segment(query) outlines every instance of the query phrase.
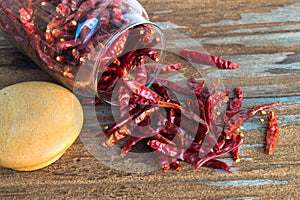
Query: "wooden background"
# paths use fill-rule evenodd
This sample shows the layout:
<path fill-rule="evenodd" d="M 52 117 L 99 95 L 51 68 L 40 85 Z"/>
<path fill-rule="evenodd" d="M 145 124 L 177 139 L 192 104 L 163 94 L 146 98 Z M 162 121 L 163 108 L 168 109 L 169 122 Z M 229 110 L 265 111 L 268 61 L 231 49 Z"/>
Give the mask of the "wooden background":
<path fill-rule="evenodd" d="M 300 0 L 230 0 L 226 1 L 208 0 L 197 1 L 193 0 L 181 1 L 177 0 L 153 1 L 140 0 L 140 2 L 148 12 L 151 21 L 156 22 L 164 29 L 172 29 L 185 33 L 198 41 L 207 52 L 233 60 L 241 64 L 241 68 L 235 71 L 219 71 L 222 82 L 226 88 L 241 87 L 245 92 L 245 106 L 276 101 L 283 102 L 276 110 L 279 117 L 280 128 L 281 132 L 278 143 L 273 155 L 269 156 L 264 153 L 265 137 L 265 126 L 259 122 L 260 116 L 256 117 L 244 124 L 245 141 L 241 148 L 241 163 L 234 163 L 226 158 L 222 159 L 233 167 L 234 173 L 230 174 L 204 168 L 196 171 L 189 165 L 184 165 L 184 170 L 180 172 L 172 171 L 167 173 L 157 170 L 152 172 L 137 174 L 114 170 L 102 164 L 89 153 L 79 138 L 62 158 L 50 166 L 34 172 L 17 172 L 12 170 L 0 168 L 0 199 L 47 198 L 93 198 L 104 199 L 115 198 L 184 199 L 300 199 L 300 141 L 299 137 L 300 127 Z M 0 42 L 0 88 L 19 82 L 33 80 L 55 81 L 1 37 Z"/>

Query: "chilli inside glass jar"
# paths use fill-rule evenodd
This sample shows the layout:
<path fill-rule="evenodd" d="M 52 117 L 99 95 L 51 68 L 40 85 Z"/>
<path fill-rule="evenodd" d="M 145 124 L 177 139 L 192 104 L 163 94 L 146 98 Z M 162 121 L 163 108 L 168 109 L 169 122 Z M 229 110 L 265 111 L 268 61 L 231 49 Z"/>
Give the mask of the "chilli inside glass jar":
<path fill-rule="evenodd" d="M 147 13 L 137 1 L 133 0 L 89 0 L 85 1 L 79 0 L 30 0 L 26 1 L 14 0 L 3 0 L 0 4 L 0 10 L 1 16 L 0 23 L 0 27 L 5 37 L 9 39 L 38 65 L 49 73 L 67 87 L 76 91 L 76 93 L 84 96 L 97 95 L 109 92 L 117 82 L 118 78 L 144 64 L 145 59 L 149 62 L 159 62 L 162 56 L 164 45 L 164 36 L 160 29 L 154 24 L 150 22 Z M 155 72 L 153 76 L 155 79 Z"/>

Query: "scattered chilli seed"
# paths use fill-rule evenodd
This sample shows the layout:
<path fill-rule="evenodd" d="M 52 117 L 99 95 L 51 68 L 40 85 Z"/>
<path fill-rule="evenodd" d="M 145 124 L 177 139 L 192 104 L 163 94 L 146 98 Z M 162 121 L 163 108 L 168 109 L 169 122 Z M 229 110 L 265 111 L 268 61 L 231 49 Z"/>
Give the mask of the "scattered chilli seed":
<path fill-rule="evenodd" d="M 265 111 L 261 111 L 262 116 L 263 115 L 266 115 L 268 113 Z"/>

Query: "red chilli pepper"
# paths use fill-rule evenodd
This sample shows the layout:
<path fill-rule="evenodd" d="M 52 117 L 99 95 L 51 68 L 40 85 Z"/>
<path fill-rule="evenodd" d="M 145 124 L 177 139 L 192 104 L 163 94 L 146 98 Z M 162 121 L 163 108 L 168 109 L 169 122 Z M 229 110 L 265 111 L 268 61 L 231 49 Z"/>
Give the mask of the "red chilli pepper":
<path fill-rule="evenodd" d="M 163 79 L 158 78 L 158 79 L 155 81 L 159 84 L 167 88 L 176 92 L 188 95 L 193 95 L 194 93 L 190 88 L 188 85 L 183 85 L 178 83 Z"/>
<path fill-rule="evenodd" d="M 176 63 L 174 64 L 155 65 L 146 65 L 147 70 L 150 72 L 155 72 L 159 67 L 160 73 L 161 74 L 165 74 L 178 71 L 178 70 L 182 68 L 182 67 L 181 63 Z"/>
<path fill-rule="evenodd" d="M 208 65 L 212 66 L 216 66 L 217 68 L 224 69 L 234 69 L 238 68 L 238 64 L 233 62 L 219 57 L 206 54 L 202 53 L 202 52 L 186 49 L 182 49 L 179 53 L 180 56 L 188 61 L 200 64 Z"/>
<path fill-rule="evenodd" d="M 110 148 L 119 141 L 123 139 L 129 137 L 127 136 L 131 135 L 131 131 L 129 127 L 126 125 L 124 125 L 124 126 L 117 130 L 112 134 L 109 136 L 108 140 L 107 140 L 101 144 L 105 147 Z"/>
<path fill-rule="evenodd" d="M 194 90 L 195 95 L 199 97 L 204 89 L 205 85 L 205 81 L 203 81 L 200 83 L 196 80 L 194 78 L 190 78 L 188 81 L 188 85 Z"/>
<path fill-rule="evenodd" d="M 234 91 L 234 97 L 232 101 L 230 103 L 226 111 L 226 117 L 227 119 L 231 117 L 237 113 L 240 109 L 242 106 L 243 96 L 243 92 L 241 88 L 235 88 Z"/>
<path fill-rule="evenodd" d="M 125 157 L 135 144 L 136 144 L 140 141 L 144 139 L 146 137 L 134 137 L 130 139 L 123 147 L 121 151 L 121 156 L 124 157 Z"/>
<path fill-rule="evenodd" d="M 224 130 L 225 135 L 226 133 L 226 138 L 229 139 L 230 139 L 241 125 L 242 124 L 251 117 L 253 117 L 257 112 L 271 108 L 276 106 L 280 103 L 278 102 L 274 103 L 272 103 L 258 106 L 253 108 L 241 111 L 237 113 L 229 119 L 225 125 Z"/>
<path fill-rule="evenodd" d="M 176 157 L 176 158 L 180 156 L 179 153 L 180 152 L 179 148 L 168 144 L 163 143 L 157 140 L 150 140 L 147 144 L 152 148 L 155 150 L 160 152 L 164 154 L 172 157 Z"/>
<path fill-rule="evenodd" d="M 204 163 L 203 166 L 204 167 L 206 167 L 214 169 L 223 170 L 231 173 L 232 171 L 231 167 L 229 166 L 225 163 L 221 161 L 212 159 L 213 160 L 210 160 Z"/>
<path fill-rule="evenodd" d="M 35 32 L 35 26 L 32 15 L 32 10 L 28 12 L 29 11 L 27 11 L 23 8 L 22 8 L 19 10 L 20 14 L 20 20 L 23 24 L 27 31 L 31 33 Z"/>
<path fill-rule="evenodd" d="M 136 75 L 135 77 L 135 81 L 143 85 L 146 85 L 148 76 L 145 65 L 143 62 L 142 60 L 142 62 L 137 69 Z"/>
<path fill-rule="evenodd" d="M 124 83 L 126 86 L 128 88 L 134 93 L 139 96 L 152 101 L 155 102 L 162 101 L 163 99 L 163 98 L 152 90 L 141 84 L 135 81 L 131 80 L 124 80 Z"/>
<path fill-rule="evenodd" d="M 178 160 L 174 159 L 170 164 L 170 168 L 175 169 L 177 171 L 181 171 L 182 170 L 182 166 L 180 164 Z"/>
<path fill-rule="evenodd" d="M 122 86 L 120 86 L 118 92 L 119 92 L 118 97 L 119 97 L 118 100 L 120 108 L 120 117 L 121 119 L 129 116 L 129 111 L 128 113 L 129 105 L 130 95 L 128 89 L 126 87 Z"/>
<path fill-rule="evenodd" d="M 153 88 L 155 92 L 159 94 L 165 101 L 167 101 L 171 99 L 170 96 L 169 92 L 168 92 L 167 88 L 157 83 L 153 83 L 151 86 L 151 88 Z"/>
<path fill-rule="evenodd" d="M 226 142 L 222 149 L 214 151 L 214 152 L 209 153 L 198 161 L 195 165 L 196 170 L 197 169 L 202 166 L 202 165 L 208 161 L 221 156 L 233 150 L 238 147 L 242 144 L 243 140 L 240 136 L 237 136 Z"/>
<path fill-rule="evenodd" d="M 279 130 L 278 123 L 276 115 L 274 111 L 270 111 L 267 116 L 268 120 L 268 125 L 266 139 L 266 153 L 268 154 L 272 154 L 274 148 L 275 148 L 279 135 Z"/>
<path fill-rule="evenodd" d="M 158 106 L 160 107 L 164 107 L 177 109 L 181 110 L 181 106 L 175 103 L 169 102 L 165 102 L 163 98 L 158 94 L 151 89 L 135 81 L 131 81 L 126 79 L 122 79 L 124 80 L 124 83 L 132 92 L 141 97 L 144 98 L 149 101 L 149 100 L 153 102 L 153 104 Z M 140 102 L 142 102 L 141 100 Z"/>
<path fill-rule="evenodd" d="M 233 160 L 237 162 L 241 161 L 240 160 L 239 152 L 239 148 L 238 147 L 234 149 L 230 152 L 230 153 L 232 157 Z"/>

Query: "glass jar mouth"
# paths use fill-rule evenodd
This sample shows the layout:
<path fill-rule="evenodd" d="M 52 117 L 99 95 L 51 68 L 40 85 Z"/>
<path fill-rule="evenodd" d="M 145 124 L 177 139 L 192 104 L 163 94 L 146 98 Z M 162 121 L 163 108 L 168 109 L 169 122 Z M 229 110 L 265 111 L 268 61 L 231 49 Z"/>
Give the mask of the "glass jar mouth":
<path fill-rule="evenodd" d="M 139 22 L 132 24 L 129 26 L 122 28 L 111 37 L 105 42 L 104 47 L 101 52 L 98 56 L 98 62 L 95 63 L 93 69 L 92 85 L 95 85 L 94 91 L 97 91 L 95 95 L 99 98 L 108 103 L 112 105 L 117 105 L 117 102 L 112 101 L 112 95 L 107 93 L 114 91 L 101 91 L 98 89 L 100 82 L 102 76 L 106 75 L 105 70 L 111 66 L 115 62 L 123 62 L 118 58 L 123 58 L 129 54 L 140 51 L 153 49 L 158 52 L 159 56 L 156 60 L 146 59 L 144 64 L 157 66 L 155 70 L 147 80 L 148 86 L 152 84 L 158 76 L 160 71 L 160 64 L 163 63 L 165 55 L 165 37 L 163 32 L 158 25 L 144 19 Z M 141 38 L 139 37 L 144 34 L 150 44 L 146 45 L 143 43 L 139 43 Z M 133 78 L 129 73 L 128 69 L 126 72 Z M 136 32 L 138 34 L 136 38 L 135 36 Z M 146 36 L 147 33 L 151 36 Z M 119 79 L 123 78 L 120 75 Z M 140 55 L 134 55 L 138 57 Z M 118 63 L 122 65 L 124 63 Z M 119 68 L 122 70 L 122 67 Z"/>

